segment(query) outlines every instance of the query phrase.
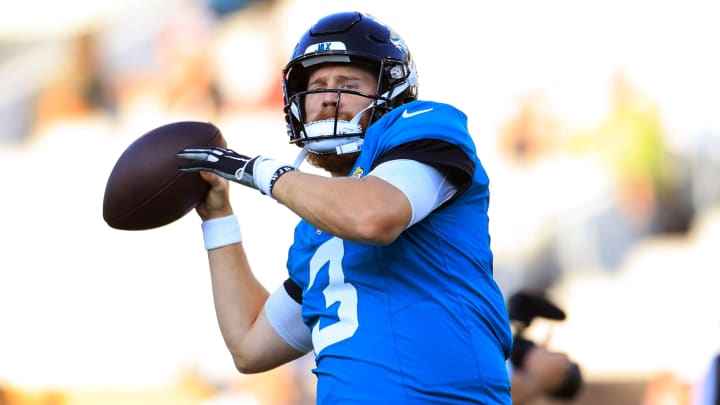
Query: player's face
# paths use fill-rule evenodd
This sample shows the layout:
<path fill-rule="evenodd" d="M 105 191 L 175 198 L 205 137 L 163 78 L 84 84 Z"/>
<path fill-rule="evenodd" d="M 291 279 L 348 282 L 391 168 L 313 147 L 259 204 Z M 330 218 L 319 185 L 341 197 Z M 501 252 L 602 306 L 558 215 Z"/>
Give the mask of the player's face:
<path fill-rule="evenodd" d="M 374 95 L 378 81 L 375 76 L 364 69 L 347 65 L 329 65 L 320 67 L 310 74 L 308 82 L 308 90 L 328 89 L 333 90 L 349 90 Z M 311 122 L 324 119 L 334 119 L 339 102 L 338 119 L 349 121 L 370 104 L 371 100 L 365 97 L 344 93 L 338 98 L 338 92 L 328 92 L 326 93 L 316 93 L 305 95 L 305 105 L 307 122 Z M 366 129 L 367 117 L 363 117 L 361 124 Z"/>
<path fill-rule="evenodd" d="M 365 69 L 346 65 L 326 65 L 318 68 L 309 75 L 308 90 L 318 90 L 322 89 L 335 90 L 349 90 L 374 95 L 377 87 L 377 77 Z M 337 110 L 337 119 L 349 121 L 370 104 L 371 100 L 365 97 L 351 94 L 342 93 L 339 98 L 337 92 L 307 94 L 305 98 L 306 122 L 310 122 L 328 119 L 335 119 Z M 348 174 L 357 157 L 357 153 L 338 155 L 333 153 L 323 154 L 310 153 L 306 158 L 312 165 L 326 170 L 336 176 L 343 176 Z M 367 128 L 370 114 L 365 114 L 359 121 L 363 128 Z"/>

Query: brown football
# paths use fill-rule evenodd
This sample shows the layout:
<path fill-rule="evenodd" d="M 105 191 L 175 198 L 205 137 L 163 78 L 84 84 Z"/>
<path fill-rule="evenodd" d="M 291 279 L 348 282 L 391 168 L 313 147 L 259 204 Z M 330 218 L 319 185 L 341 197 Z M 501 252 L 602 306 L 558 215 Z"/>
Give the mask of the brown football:
<path fill-rule="evenodd" d="M 209 184 L 203 180 L 197 172 L 182 173 L 177 169 L 188 162 L 177 157 L 177 153 L 184 149 L 194 147 L 226 146 L 226 143 L 219 129 L 211 123 L 190 121 L 184 121 L 163 125 L 148 132 L 137 139 L 121 154 L 110 174 L 105 189 L 103 204 L 103 217 L 107 224 L 114 228 L 124 230 L 146 230 L 166 225 L 182 217 L 190 211 L 202 200 L 209 190 Z"/>

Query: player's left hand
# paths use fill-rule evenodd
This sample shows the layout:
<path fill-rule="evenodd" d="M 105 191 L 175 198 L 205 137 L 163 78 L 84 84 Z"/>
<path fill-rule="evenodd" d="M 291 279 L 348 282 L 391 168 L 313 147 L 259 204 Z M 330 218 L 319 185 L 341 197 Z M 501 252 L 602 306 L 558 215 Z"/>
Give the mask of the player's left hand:
<path fill-rule="evenodd" d="M 222 147 L 209 147 L 207 148 L 190 148 L 180 151 L 177 156 L 190 161 L 190 163 L 179 168 L 180 171 L 186 172 L 209 171 L 229 180 L 258 190 L 267 195 L 271 195 L 273 183 L 283 174 L 296 169 L 293 167 L 263 156 L 250 157 Z"/>
<path fill-rule="evenodd" d="M 239 154 L 233 150 L 220 147 L 211 147 L 207 148 L 193 148 L 185 149 L 177 154 L 179 158 L 190 160 L 192 162 L 179 169 L 184 172 L 210 171 L 226 179 L 257 189 L 257 186 L 253 178 L 253 168 L 255 161 L 258 157 L 251 158 L 245 155 Z"/>

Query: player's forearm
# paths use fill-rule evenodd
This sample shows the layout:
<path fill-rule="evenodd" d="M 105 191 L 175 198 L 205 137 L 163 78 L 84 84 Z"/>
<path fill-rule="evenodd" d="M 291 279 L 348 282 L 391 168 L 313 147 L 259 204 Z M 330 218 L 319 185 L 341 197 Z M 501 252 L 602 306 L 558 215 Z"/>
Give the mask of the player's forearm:
<path fill-rule="evenodd" d="M 229 246 L 208 251 L 208 257 L 210 266 L 213 297 L 216 314 L 222 335 L 228 348 L 234 357 L 243 355 L 242 350 L 249 350 L 249 345 L 244 344 L 268 296 L 268 292 L 252 273 L 243 248 L 241 244 L 235 244 Z"/>
<path fill-rule="evenodd" d="M 371 176 L 360 179 L 349 177 L 330 178 L 299 172 L 292 172 L 284 175 L 276 183 L 273 189 L 273 196 L 301 217 L 320 229 L 346 240 L 375 244 L 386 244 L 391 242 L 404 230 L 410 219 L 411 209 L 405 196 L 393 186 L 377 178 Z"/>

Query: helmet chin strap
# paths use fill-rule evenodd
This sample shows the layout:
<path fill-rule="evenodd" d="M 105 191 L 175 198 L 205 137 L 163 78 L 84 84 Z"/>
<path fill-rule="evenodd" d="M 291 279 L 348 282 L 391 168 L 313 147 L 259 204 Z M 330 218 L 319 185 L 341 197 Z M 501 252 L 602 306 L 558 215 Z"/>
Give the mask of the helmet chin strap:
<path fill-rule="evenodd" d="M 308 147 L 306 144 L 301 150 L 297 156 L 292 166 L 293 167 L 297 170 L 298 170 L 308 152 Z"/>

